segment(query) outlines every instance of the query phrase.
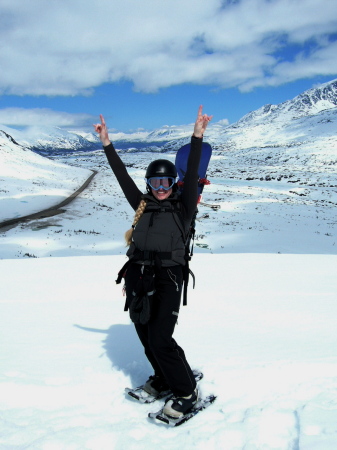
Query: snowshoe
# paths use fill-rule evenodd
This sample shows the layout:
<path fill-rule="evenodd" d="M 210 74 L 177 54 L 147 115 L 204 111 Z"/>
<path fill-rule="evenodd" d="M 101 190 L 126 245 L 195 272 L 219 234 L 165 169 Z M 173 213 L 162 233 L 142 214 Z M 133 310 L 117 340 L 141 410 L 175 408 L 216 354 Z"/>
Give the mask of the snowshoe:
<path fill-rule="evenodd" d="M 155 392 L 148 388 L 150 384 L 154 385 L 154 380 L 151 384 L 151 378 L 157 378 L 155 377 L 150 377 L 148 381 L 145 384 L 133 389 L 131 388 L 125 388 L 125 393 L 132 398 L 142 403 L 152 403 L 156 401 L 172 395 L 171 390 L 163 388 L 162 390 L 157 390 L 158 385 L 156 383 L 153 388 L 158 392 Z M 193 372 L 196 382 L 200 381 L 203 377 L 202 373 L 195 370 Z"/>
<path fill-rule="evenodd" d="M 190 396 L 186 397 L 172 397 L 168 399 L 164 407 L 163 412 L 165 415 L 174 419 L 178 419 L 191 410 L 198 400 L 199 394 L 198 389 L 195 390 Z"/>
<path fill-rule="evenodd" d="M 209 395 L 209 396 L 203 399 L 199 399 L 196 404 L 192 408 L 192 409 L 180 417 L 179 418 L 175 418 L 168 416 L 163 412 L 164 408 L 165 407 L 161 408 L 158 412 L 154 413 L 149 413 L 148 416 L 150 419 L 157 420 L 166 424 L 172 427 L 179 426 L 188 421 L 200 412 L 204 410 L 214 402 L 217 397 L 213 395 Z"/>

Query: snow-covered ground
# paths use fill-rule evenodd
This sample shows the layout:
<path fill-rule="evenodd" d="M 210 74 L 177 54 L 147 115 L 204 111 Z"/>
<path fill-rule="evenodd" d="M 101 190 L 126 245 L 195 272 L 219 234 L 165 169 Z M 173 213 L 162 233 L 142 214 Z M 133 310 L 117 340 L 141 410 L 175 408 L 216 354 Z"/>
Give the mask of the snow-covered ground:
<path fill-rule="evenodd" d="M 248 168 L 236 153 L 232 158 L 215 154 L 210 165 L 209 176 L 212 184 L 204 188 L 204 201 L 222 207 L 216 211 L 206 206 L 200 206 L 195 245 L 195 252 L 212 253 L 266 253 L 337 254 L 337 220 L 336 216 L 337 192 L 333 184 L 337 185 L 336 175 L 328 170 L 311 172 L 299 165 L 297 171 L 288 172 L 281 167 L 279 173 L 286 176 L 281 179 L 260 180 L 261 172 L 274 174 L 261 165 Z M 66 213 L 50 218 L 21 224 L 6 231 L 0 231 L 1 258 L 17 258 L 27 254 L 38 257 L 53 256 L 68 256 L 125 254 L 123 236 L 132 221 L 133 213 L 124 198 L 102 151 L 90 153 L 65 157 L 63 161 L 85 168 L 84 174 L 90 174 L 89 168 L 99 172 L 85 191 L 72 203 L 64 208 Z M 144 174 L 149 161 L 157 158 L 159 154 L 142 152 L 138 153 L 123 153 L 122 158 L 140 188 L 144 188 Z M 247 169 L 256 175 L 252 181 L 247 180 Z M 66 170 L 63 177 L 65 186 L 69 174 Z M 72 167 L 70 173 L 74 174 L 81 169 Z M 173 160 L 174 154 L 165 154 L 166 158 Z M 20 187 L 20 180 L 15 180 L 16 185 Z M 37 196 L 35 208 L 40 204 Z M 4 193 L 3 198 L 9 197 L 9 193 Z M 238 164 L 232 166 L 234 158 Z M 33 207 L 33 198 L 29 203 Z"/>
<path fill-rule="evenodd" d="M 123 387 L 140 385 L 151 372 L 127 314 L 123 312 L 124 301 L 120 287 L 114 284 L 115 275 L 124 261 L 123 256 L 96 256 L 0 260 L 1 278 L 1 345 L 0 402 L 1 406 L 0 445 L 2 449 L 94 449 L 193 449 L 304 449 L 335 450 L 337 441 L 337 275 L 337 257 L 333 255 L 278 255 L 266 254 L 242 254 L 194 255 L 193 266 L 197 279 L 197 289 L 189 292 L 189 304 L 181 310 L 175 337 L 184 348 L 192 365 L 205 373 L 200 385 L 202 394 L 215 393 L 218 397 L 213 405 L 189 422 L 176 429 L 150 423 L 146 413 L 156 410 L 161 404 L 143 405 L 124 398 Z"/>
<path fill-rule="evenodd" d="M 212 184 L 204 189 L 204 201 L 221 205 L 217 212 L 206 206 L 200 206 L 195 253 L 191 266 L 196 276 L 196 290 L 189 289 L 188 306 L 181 309 L 175 336 L 184 349 L 192 366 L 205 372 L 199 388 L 204 396 L 212 392 L 219 397 L 212 406 L 189 422 L 176 429 L 150 423 L 146 413 L 156 410 L 161 405 L 140 405 L 124 397 L 124 387 L 140 385 L 152 373 L 127 315 L 123 310 L 124 302 L 120 285 L 115 284 L 117 272 L 125 261 L 124 232 L 130 225 L 133 214 L 123 197 L 101 151 L 85 155 L 75 155 L 66 159 L 69 164 L 81 165 L 84 169 L 64 169 L 64 182 L 77 171 L 87 175 L 89 169 L 100 170 L 89 187 L 59 215 L 0 230 L 1 259 L 0 266 L 1 365 L 0 370 L 0 449 L 74 450 L 149 449 L 176 449 L 180 448 L 244 450 L 335 450 L 337 445 L 337 243 L 335 189 L 329 186 L 334 175 L 330 172 L 319 173 L 321 186 L 315 181 L 315 186 L 281 180 L 239 179 L 240 158 L 236 167 L 219 155 L 215 155 L 210 170 Z M 159 155 L 151 153 L 125 153 L 123 158 L 136 181 L 142 187 L 145 166 Z"/>
<path fill-rule="evenodd" d="M 79 188 L 92 173 L 90 170 L 86 169 L 70 167 L 61 163 L 41 156 L 16 144 L 15 141 L 10 140 L 4 132 L 0 131 L 0 222 L 34 213 L 59 204 Z"/>

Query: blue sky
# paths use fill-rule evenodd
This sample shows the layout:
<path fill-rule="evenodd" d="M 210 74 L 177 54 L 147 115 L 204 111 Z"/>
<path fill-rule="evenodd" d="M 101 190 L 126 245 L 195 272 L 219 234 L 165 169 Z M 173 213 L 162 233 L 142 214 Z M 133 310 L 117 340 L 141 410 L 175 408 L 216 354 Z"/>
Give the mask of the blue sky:
<path fill-rule="evenodd" d="M 0 39 L 3 44 L 0 48 L 0 123 L 9 127 L 42 126 L 56 126 L 89 131 L 100 113 L 105 115 L 110 130 L 128 131 L 141 128 L 149 130 L 165 125 L 179 125 L 193 123 L 199 104 L 203 104 L 205 113 L 214 114 L 214 122 L 224 120 L 233 123 L 247 113 L 269 103 L 276 104 L 289 99 L 318 84 L 337 78 L 337 3 L 331 0 L 209 0 L 169 0 L 163 3 L 156 0 L 101 0 L 98 4 L 83 0 L 66 0 L 44 2 L 41 9 L 41 0 L 19 1 L 2 0 L 0 7 Z"/>

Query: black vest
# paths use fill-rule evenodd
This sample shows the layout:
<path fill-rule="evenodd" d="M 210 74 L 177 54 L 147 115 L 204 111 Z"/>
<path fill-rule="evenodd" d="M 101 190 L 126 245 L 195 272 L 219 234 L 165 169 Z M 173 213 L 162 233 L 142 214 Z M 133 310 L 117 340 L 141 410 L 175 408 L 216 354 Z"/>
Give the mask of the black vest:
<path fill-rule="evenodd" d="M 167 199 L 162 201 L 157 201 L 151 194 L 144 194 L 143 197 L 147 202 L 145 210 L 133 232 L 132 242 L 127 252 L 127 256 L 131 258 L 140 251 L 143 258 L 137 261 L 139 263 L 151 264 L 156 254 L 160 257 L 163 266 L 170 266 L 179 264 L 186 265 L 185 252 L 185 242 L 190 223 L 184 223 L 183 206 L 180 199 L 180 195 L 176 193 Z"/>

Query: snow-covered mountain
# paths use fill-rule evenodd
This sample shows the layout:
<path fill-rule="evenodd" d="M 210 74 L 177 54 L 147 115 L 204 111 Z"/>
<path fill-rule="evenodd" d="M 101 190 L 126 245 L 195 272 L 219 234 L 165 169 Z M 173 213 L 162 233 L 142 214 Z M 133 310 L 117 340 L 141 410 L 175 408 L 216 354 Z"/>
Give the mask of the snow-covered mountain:
<path fill-rule="evenodd" d="M 259 109 L 246 115 L 235 124 L 235 126 L 244 126 L 248 124 L 266 122 L 270 123 L 278 121 L 296 120 L 304 116 L 312 116 L 320 113 L 325 110 L 332 109 L 337 107 L 337 80 L 333 80 L 333 81 L 323 84 L 318 87 L 310 89 L 295 97 L 294 99 L 286 101 L 277 105 L 273 105 L 269 104 L 265 105 Z"/>
<path fill-rule="evenodd" d="M 335 137 L 337 126 L 337 79 L 306 91 L 292 99 L 277 105 L 269 104 L 247 114 L 234 124 L 226 125 L 221 121 L 208 125 L 206 138 L 217 151 L 240 150 L 251 153 L 251 159 L 255 161 L 257 147 L 260 153 L 259 162 L 263 161 L 267 158 L 279 159 L 282 164 L 282 151 L 278 152 L 271 149 L 291 149 L 293 154 L 297 149 L 301 154 L 303 145 L 306 145 L 306 153 L 309 155 L 318 151 L 328 149 L 330 154 L 336 144 Z M 138 141 L 138 150 L 141 145 L 148 147 L 152 144 L 156 143 L 155 151 L 168 151 L 175 150 L 188 141 L 193 129 L 193 124 L 183 126 L 162 127 L 148 134 L 110 134 L 111 139 L 115 142 L 117 148 L 124 148 L 134 145 L 134 141 Z M 332 156 L 333 163 L 336 156 Z"/>
<path fill-rule="evenodd" d="M 337 79 L 308 90 L 292 99 L 277 105 L 269 104 L 247 114 L 234 124 L 227 125 L 220 121 L 209 125 L 206 138 L 215 149 L 221 150 L 276 146 L 292 147 L 301 145 L 306 142 L 316 143 L 322 137 L 333 136 L 337 125 Z M 46 128 L 30 127 L 21 131 L 8 128 L 0 125 L 0 130 L 4 131 L 25 147 L 44 155 L 66 152 L 95 150 L 102 147 L 96 134 L 77 131 L 66 131 L 59 128 Z M 142 130 L 131 133 L 111 132 L 110 137 L 118 149 L 133 151 L 143 150 L 156 152 L 161 151 L 165 152 L 175 150 L 188 141 L 193 129 L 193 124 L 175 126 L 165 126 L 149 132 Z"/>
<path fill-rule="evenodd" d="M 147 131 L 139 131 L 131 133 L 109 133 L 110 138 L 114 142 L 120 143 L 125 142 L 134 142 L 138 141 L 144 143 L 158 143 L 156 144 L 164 143 L 169 141 L 189 137 L 193 128 L 193 123 L 188 125 L 182 125 L 178 126 L 174 125 L 170 126 L 166 125 L 158 129 L 149 132 Z"/>
<path fill-rule="evenodd" d="M 210 128 L 207 138 L 215 150 L 227 160 L 228 165 L 245 167 L 248 179 L 252 177 L 259 177 L 261 173 L 271 171 L 280 176 L 280 172 L 301 170 L 305 168 L 316 172 L 324 170 L 335 174 L 337 161 L 337 79 L 319 87 L 311 89 L 292 99 L 278 105 L 267 105 L 246 115 L 236 123 L 221 129 Z"/>
<path fill-rule="evenodd" d="M 321 113 L 322 111 L 332 109 L 337 107 L 337 79 L 308 90 L 293 98 L 277 105 L 267 104 L 256 110 L 249 113 L 243 117 L 237 122 L 231 125 L 224 125 L 221 121 L 217 123 L 211 123 L 206 134 L 212 136 L 218 133 L 220 129 L 224 131 L 239 127 L 248 126 L 253 126 L 258 123 L 265 122 L 270 123 L 274 121 L 286 122 L 290 120 L 295 120 L 305 116 L 312 116 Z M 127 140 L 131 141 L 136 140 L 148 141 L 174 140 L 187 137 L 190 135 L 193 124 L 179 126 L 165 126 L 150 133 L 145 132 L 128 134 L 126 133 L 111 133 L 110 136 L 114 141 Z"/>
<path fill-rule="evenodd" d="M 87 151 L 94 150 L 100 147 L 100 142 L 97 136 L 92 133 L 87 133 L 80 131 L 67 131 L 60 128 L 52 127 L 28 127 L 23 130 L 17 130 L 1 125 L 0 124 L 0 129 L 15 140 L 19 144 L 25 148 L 46 156 L 50 154 L 56 154 L 64 152 L 81 151 Z"/>

